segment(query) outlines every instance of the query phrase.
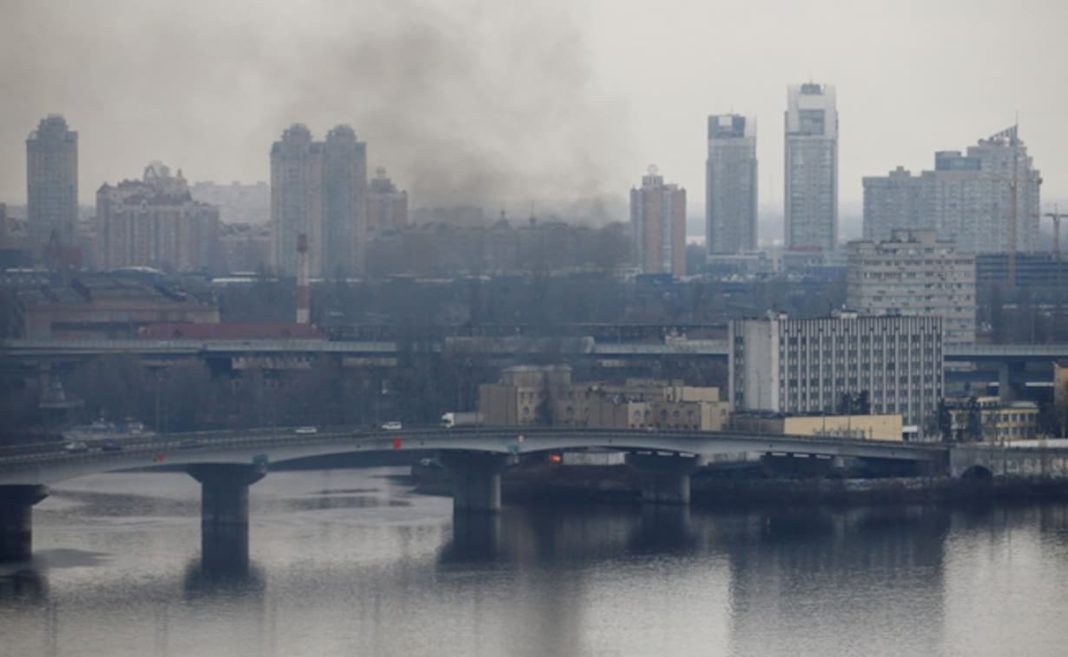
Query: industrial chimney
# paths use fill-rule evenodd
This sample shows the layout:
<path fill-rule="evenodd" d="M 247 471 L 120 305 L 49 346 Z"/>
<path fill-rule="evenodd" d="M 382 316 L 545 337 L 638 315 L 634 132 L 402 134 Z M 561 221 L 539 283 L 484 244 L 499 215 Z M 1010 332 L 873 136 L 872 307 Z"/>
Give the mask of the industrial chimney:
<path fill-rule="evenodd" d="M 308 245 L 306 234 L 302 233 L 298 235 L 297 249 L 299 269 L 297 283 L 297 302 L 296 323 L 301 324 L 310 324 L 310 303 Z"/>

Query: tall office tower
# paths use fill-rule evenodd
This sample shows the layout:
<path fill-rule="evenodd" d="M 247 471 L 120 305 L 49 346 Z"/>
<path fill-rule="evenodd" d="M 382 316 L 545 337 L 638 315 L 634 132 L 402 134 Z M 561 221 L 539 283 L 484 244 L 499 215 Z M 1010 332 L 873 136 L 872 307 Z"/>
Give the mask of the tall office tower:
<path fill-rule="evenodd" d="M 935 168 L 914 177 L 900 167 L 885 177 L 864 178 L 864 235 L 870 239 L 886 239 L 895 229 L 919 227 L 936 230 L 940 239 L 955 241 L 958 250 L 975 253 L 1004 253 L 1011 250 L 1015 233 L 1015 251 L 1027 252 L 1039 249 L 1039 218 L 1041 177 L 1018 134 L 1016 125 L 979 142 L 964 153 L 957 151 L 935 152 Z M 1017 205 L 1013 211 L 1013 197 Z"/>
<path fill-rule="evenodd" d="M 158 162 L 153 162 L 145 168 L 142 180 L 125 180 L 114 186 L 104 184 L 97 193 L 96 238 L 96 263 L 102 269 L 136 266 L 146 266 L 173 272 L 217 270 L 218 258 L 219 211 L 216 207 L 193 200 L 187 184 L 180 171 L 173 177 L 169 168 Z"/>
<path fill-rule="evenodd" d="M 641 188 L 632 188 L 630 202 L 631 227 L 639 267 L 643 273 L 667 273 L 679 278 L 685 274 L 685 213 L 686 197 L 685 190 L 674 184 L 666 184 L 655 166 L 650 166 L 647 175 L 643 176 Z"/>
<path fill-rule="evenodd" d="M 888 240 L 874 241 L 866 240 L 849 242 L 848 247 L 847 307 L 867 315 L 942 316 L 946 345 L 969 345 L 975 342 L 976 316 L 976 260 L 974 254 L 958 253 L 953 242 L 937 240 L 934 230 L 901 229 L 893 231 Z"/>
<path fill-rule="evenodd" d="M 321 158 L 313 144 L 310 131 L 303 124 L 295 124 L 284 131 L 281 140 L 274 143 L 271 149 L 271 198 L 272 264 L 279 273 L 295 276 L 298 270 L 298 235 L 305 234 L 309 241 L 309 252 L 311 270 L 318 273 L 321 253 L 319 229 L 321 212 Z"/>
<path fill-rule="evenodd" d="M 385 169 L 380 167 L 376 171 L 376 176 L 370 181 L 368 195 L 368 207 L 367 230 L 369 234 L 402 227 L 408 224 L 408 199 L 407 192 L 398 189 L 387 175 Z"/>
<path fill-rule="evenodd" d="M 27 157 L 28 223 L 29 245 L 34 251 L 40 251 L 49 243 L 54 234 L 60 245 L 72 247 L 75 243 L 75 230 L 77 219 L 77 203 L 78 195 L 77 132 L 69 130 L 65 119 L 59 115 L 49 115 L 40 121 L 38 127 L 26 139 Z"/>
<path fill-rule="evenodd" d="M 807 83 L 788 88 L 788 108 L 785 114 L 785 242 L 787 249 L 830 252 L 836 248 L 837 240 L 838 117 L 833 86 Z"/>
<path fill-rule="evenodd" d="M 322 147 L 322 253 L 321 276 L 340 277 L 352 276 L 363 269 L 367 216 L 367 182 L 366 143 L 358 141 L 352 128 L 346 125 L 340 125 L 330 130 Z"/>
<path fill-rule="evenodd" d="M 756 153 L 756 122 L 741 115 L 711 115 L 708 120 L 708 156 L 706 164 L 706 247 L 708 255 L 735 254 L 756 250 L 757 245 L 757 230 L 758 172 Z"/>
<path fill-rule="evenodd" d="M 308 128 L 297 123 L 284 132 L 281 140 L 273 144 L 271 151 L 271 195 L 272 261 L 279 273 L 294 275 L 298 272 L 298 236 L 306 235 L 310 275 L 317 277 L 349 276 L 361 270 L 363 263 L 363 245 L 366 228 L 367 181 L 366 176 L 366 144 L 357 140 L 350 126 L 338 126 L 330 131 L 325 142 L 314 142 Z"/>
<path fill-rule="evenodd" d="M 790 415 L 835 413 L 843 395 L 866 395 L 873 414 L 901 414 L 905 423 L 915 426 L 922 434 L 931 421 L 943 392 L 943 325 L 941 317 L 859 316 L 854 313 L 840 313 L 829 318 L 809 319 L 791 319 L 783 315 L 757 320 L 732 320 L 729 329 L 729 366 L 730 400 L 735 410 L 768 411 Z"/>

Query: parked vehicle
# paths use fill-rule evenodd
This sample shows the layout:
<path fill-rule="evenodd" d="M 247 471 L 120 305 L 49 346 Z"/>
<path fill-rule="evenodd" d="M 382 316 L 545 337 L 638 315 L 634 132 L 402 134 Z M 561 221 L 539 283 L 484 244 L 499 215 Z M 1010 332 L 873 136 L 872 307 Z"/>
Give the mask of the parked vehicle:
<path fill-rule="evenodd" d="M 63 447 L 64 451 L 71 453 L 83 453 L 89 451 L 87 444 L 81 441 L 69 441 Z"/>
<path fill-rule="evenodd" d="M 402 422 L 393 420 L 395 421 L 387 421 L 381 425 L 381 429 L 389 431 L 401 430 L 403 427 Z"/>
<path fill-rule="evenodd" d="M 446 412 L 441 417 L 441 427 L 444 428 L 481 426 L 482 422 L 482 417 L 480 413 L 476 412 Z"/>
<path fill-rule="evenodd" d="M 102 451 L 108 452 L 113 451 L 119 451 L 123 449 L 123 446 L 117 441 L 113 439 L 105 439 L 100 441 L 99 445 Z"/>
<path fill-rule="evenodd" d="M 295 429 L 294 432 L 295 434 L 304 435 L 313 435 L 318 433 L 317 427 L 311 426 L 303 426 Z"/>

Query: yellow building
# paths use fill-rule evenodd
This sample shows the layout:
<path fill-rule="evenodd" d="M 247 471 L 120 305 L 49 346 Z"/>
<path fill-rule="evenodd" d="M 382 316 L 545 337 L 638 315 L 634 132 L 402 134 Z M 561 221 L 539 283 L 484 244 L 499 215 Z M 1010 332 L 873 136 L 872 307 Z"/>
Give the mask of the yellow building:
<path fill-rule="evenodd" d="M 495 384 L 482 384 L 479 388 L 479 410 L 486 425 L 552 425 L 557 408 L 553 401 L 572 397 L 571 370 L 570 366 L 517 366 L 504 369 L 499 382 Z"/>
<path fill-rule="evenodd" d="M 949 400 L 952 436 L 955 442 L 1003 442 L 1036 438 L 1039 409 L 1033 402 L 1017 402 L 1002 404 L 997 396 L 985 396 L 976 398 Z"/>
<path fill-rule="evenodd" d="M 734 415 L 730 424 L 732 430 L 759 433 L 828 437 L 890 441 L 903 441 L 903 424 L 901 414 L 885 414 L 880 415 L 784 416 Z"/>
<path fill-rule="evenodd" d="M 1058 430 L 1057 435 L 1063 438 L 1068 436 L 1068 361 L 1054 362 L 1054 411 L 1057 422 Z"/>
<path fill-rule="evenodd" d="M 730 412 L 729 402 L 721 400 L 718 388 L 687 386 L 678 381 L 666 381 L 643 379 L 628 379 L 623 384 L 603 382 L 571 383 L 570 368 L 564 366 L 542 367 L 523 366 L 504 369 L 499 383 L 481 385 L 479 391 L 479 409 L 486 423 L 492 425 L 531 425 L 600 428 L 652 428 L 656 429 L 714 431 L 721 430 L 728 424 Z"/>

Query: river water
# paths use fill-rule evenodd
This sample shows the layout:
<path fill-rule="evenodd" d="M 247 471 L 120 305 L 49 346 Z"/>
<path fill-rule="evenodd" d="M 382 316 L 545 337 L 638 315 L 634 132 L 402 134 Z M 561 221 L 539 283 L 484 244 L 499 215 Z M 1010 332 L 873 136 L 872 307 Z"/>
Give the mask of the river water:
<path fill-rule="evenodd" d="M 977 508 L 897 507 L 738 513 L 628 507 L 505 509 L 496 520 L 453 522 L 450 499 L 411 494 L 395 469 L 275 472 L 253 487 L 250 563 L 218 566 L 200 562 L 199 489 L 190 477 L 175 473 L 105 474 L 65 482 L 35 509 L 35 562 L 30 569 L 0 568 L 0 655 L 130 656 L 550 655 L 990 655 L 1063 656 L 1068 654 L 1068 504 Z"/>

